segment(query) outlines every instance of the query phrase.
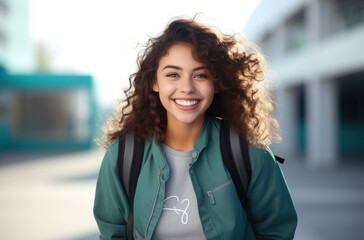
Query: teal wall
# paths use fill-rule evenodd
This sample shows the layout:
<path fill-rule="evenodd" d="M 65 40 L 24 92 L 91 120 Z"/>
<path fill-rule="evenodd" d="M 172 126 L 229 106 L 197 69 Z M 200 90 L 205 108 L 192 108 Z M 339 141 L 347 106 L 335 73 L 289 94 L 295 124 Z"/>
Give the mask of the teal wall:
<path fill-rule="evenodd" d="M 339 140 L 340 152 L 342 156 L 351 156 L 358 157 L 362 156 L 364 161 L 364 124 L 360 125 L 345 125 L 341 124 L 339 128 L 338 138 Z"/>
<path fill-rule="evenodd" d="M 8 75 L 4 73 L 0 73 L 0 151 L 36 150 L 63 150 L 88 149 L 95 146 L 94 141 L 96 130 L 96 125 L 97 107 L 93 81 L 92 77 L 87 75 L 53 75 L 49 74 L 29 75 Z M 88 99 L 88 106 L 90 110 L 89 118 L 87 120 L 88 128 L 88 135 L 87 139 L 64 138 L 59 139 L 45 136 L 28 135 L 26 136 L 16 137 L 12 131 L 9 114 L 10 114 L 9 103 L 10 99 L 6 98 L 13 93 L 21 94 L 25 91 L 28 93 L 34 92 L 34 94 L 40 91 L 53 93 L 52 91 L 62 92 L 64 90 L 80 89 L 81 88 L 87 91 Z M 6 96 L 4 98 L 4 92 Z"/>

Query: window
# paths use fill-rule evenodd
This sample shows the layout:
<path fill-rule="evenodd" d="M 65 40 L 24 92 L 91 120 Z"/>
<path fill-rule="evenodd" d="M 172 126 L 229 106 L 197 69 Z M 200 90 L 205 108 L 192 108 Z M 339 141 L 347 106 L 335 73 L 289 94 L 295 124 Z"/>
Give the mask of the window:
<path fill-rule="evenodd" d="M 278 56 L 280 52 L 280 49 L 278 45 L 279 44 L 277 41 L 276 37 L 277 31 L 274 32 L 272 31 L 268 32 L 263 36 L 261 43 L 261 46 L 264 54 L 268 56 L 269 57 L 273 58 Z"/>
<path fill-rule="evenodd" d="M 350 29 L 355 27 L 364 23 L 364 0 L 335 0 L 335 5 L 332 20 L 332 32 L 337 32 Z"/>
<path fill-rule="evenodd" d="M 16 138 L 52 139 L 57 140 L 71 139 L 84 140 L 88 138 L 90 134 L 89 118 L 90 112 L 87 93 L 82 89 L 74 89 L 70 90 L 48 91 L 20 91 L 13 94 L 11 118 L 12 126 L 12 131 Z"/>
<path fill-rule="evenodd" d="M 300 48 L 306 44 L 307 40 L 307 34 L 305 16 L 305 9 L 302 9 L 299 11 L 286 21 L 286 50 L 290 51 L 291 50 Z"/>

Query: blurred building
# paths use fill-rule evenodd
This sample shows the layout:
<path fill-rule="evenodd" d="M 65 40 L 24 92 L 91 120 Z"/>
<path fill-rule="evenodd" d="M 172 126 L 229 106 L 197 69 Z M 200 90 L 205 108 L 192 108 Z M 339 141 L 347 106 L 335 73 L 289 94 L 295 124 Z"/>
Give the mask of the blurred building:
<path fill-rule="evenodd" d="M 93 87 L 93 82 L 91 76 L 59 75 L 12 75 L 0 74 L 0 151 L 27 150 L 72 150 L 87 149 L 93 147 L 96 128 L 96 106 Z"/>
<path fill-rule="evenodd" d="M 33 44 L 30 37 L 29 20 L 29 0 L 0 0 L 0 71 L 4 71 L 5 69 L 9 72 L 20 73 L 26 73 L 32 71 L 34 67 Z"/>
<path fill-rule="evenodd" d="M 8 10 L 8 6 L 6 0 L 0 0 L 0 72 L 6 71 L 5 70 L 5 66 L 6 50 L 7 34 L 5 22 L 6 22 L 6 17 Z"/>
<path fill-rule="evenodd" d="M 310 164 L 317 166 L 325 166 L 332 165 L 347 158 L 364 160 L 364 22 L 364 0 L 284 0 L 280 1 L 268 0 L 263 0 L 247 22 L 244 33 L 249 39 L 257 43 L 267 57 L 271 72 L 272 84 L 278 106 L 277 116 L 281 125 L 283 142 L 276 147 L 276 151 L 286 154 L 290 152 L 303 152 Z"/>
<path fill-rule="evenodd" d="M 39 49 L 39 44 L 34 44 L 30 36 L 29 25 L 29 0 L 0 0 L 0 151 L 35 150 L 51 150 L 86 149 L 94 146 L 96 122 L 96 100 L 94 92 L 94 85 L 92 77 L 88 75 L 70 74 L 54 74 L 48 67 L 49 56 L 45 54 L 44 47 Z"/>

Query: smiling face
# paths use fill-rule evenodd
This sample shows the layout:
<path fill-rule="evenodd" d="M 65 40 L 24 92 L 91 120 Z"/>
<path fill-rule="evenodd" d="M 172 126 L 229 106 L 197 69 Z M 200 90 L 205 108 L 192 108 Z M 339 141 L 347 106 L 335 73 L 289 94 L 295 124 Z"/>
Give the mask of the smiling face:
<path fill-rule="evenodd" d="M 189 125 L 198 124 L 202 125 L 204 118 L 204 114 L 211 104 L 214 96 L 214 81 L 212 76 L 205 64 L 199 62 L 193 58 L 191 45 L 182 43 L 177 43 L 171 47 L 166 55 L 161 58 L 159 64 L 157 72 L 157 77 L 152 88 L 155 92 L 159 92 L 159 97 L 162 104 L 167 112 L 167 124 L 187 124 Z"/>

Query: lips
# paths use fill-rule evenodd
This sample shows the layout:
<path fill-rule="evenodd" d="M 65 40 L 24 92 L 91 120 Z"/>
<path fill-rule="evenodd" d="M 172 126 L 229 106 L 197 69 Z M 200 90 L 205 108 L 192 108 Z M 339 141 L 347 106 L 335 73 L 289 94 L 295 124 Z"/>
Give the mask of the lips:
<path fill-rule="evenodd" d="M 199 105 L 201 101 L 202 100 L 196 99 L 173 99 L 173 101 L 178 108 L 185 111 L 190 111 L 196 109 Z"/>

